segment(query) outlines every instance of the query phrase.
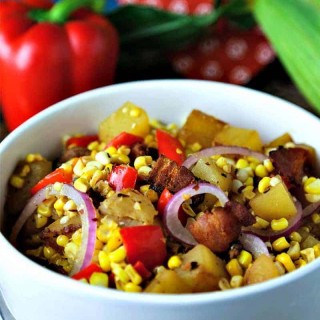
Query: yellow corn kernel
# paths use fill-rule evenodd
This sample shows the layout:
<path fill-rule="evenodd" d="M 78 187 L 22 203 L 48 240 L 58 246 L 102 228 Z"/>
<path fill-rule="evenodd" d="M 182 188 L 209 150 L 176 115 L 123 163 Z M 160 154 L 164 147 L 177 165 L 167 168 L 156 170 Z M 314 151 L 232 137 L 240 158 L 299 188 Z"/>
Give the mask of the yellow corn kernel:
<path fill-rule="evenodd" d="M 201 144 L 200 144 L 197 142 L 196 142 L 191 145 L 189 147 L 192 152 L 196 152 L 201 150 L 202 148 Z"/>
<path fill-rule="evenodd" d="M 41 215 L 45 217 L 50 217 L 52 214 L 52 209 L 44 203 L 41 203 L 37 208 L 37 214 Z"/>
<path fill-rule="evenodd" d="M 227 159 L 225 157 L 221 156 L 216 160 L 216 165 L 221 168 L 224 168 L 222 167 L 228 164 L 227 162 Z"/>
<path fill-rule="evenodd" d="M 279 231 L 283 230 L 287 228 L 289 224 L 288 220 L 286 218 L 282 218 L 280 219 L 273 219 L 271 222 L 271 229 L 275 231 Z"/>
<path fill-rule="evenodd" d="M 93 174 L 91 178 L 89 183 L 92 188 L 96 185 L 98 181 L 102 180 L 105 176 L 103 172 L 104 171 L 98 170 L 96 170 Z"/>
<path fill-rule="evenodd" d="M 30 173 L 31 169 L 30 165 L 26 164 L 24 165 L 23 166 L 20 171 L 19 174 L 20 177 L 25 177 Z"/>
<path fill-rule="evenodd" d="M 129 265 L 126 265 L 125 269 L 124 269 L 127 274 L 129 277 L 132 283 L 136 284 L 134 285 L 139 285 L 142 281 L 143 280 L 139 273 L 137 272 L 131 264 L 127 264 Z"/>
<path fill-rule="evenodd" d="M 229 283 L 228 279 L 225 278 L 221 278 L 218 283 L 218 285 L 220 289 L 220 290 L 224 291 L 230 289 L 231 289 L 230 283 Z"/>
<path fill-rule="evenodd" d="M 320 194 L 316 195 L 317 194 L 305 194 L 305 197 L 308 202 L 313 203 L 320 201 Z"/>
<path fill-rule="evenodd" d="M 83 170 L 85 166 L 82 160 L 83 159 L 78 159 L 78 160 L 73 168 L 73 173 L 77 176 L 81 176 L 83 172 Z"/>
<path fill-rule="evenodd" d="M 100 251 L 98 254 L 98 260 L 99 264 L 103 271 L 108 272 L 111 270 L 111 267 L 109 255 L 104 251 Z"/>
<path fill-rule="evenodd" d="M 245 250 L 242 250 L 237 258 L 241 266 L 245 268 L 248 268 L 252 261 L 252 254 Z"/>
<path fill-rule="evenodd" d="M 105 150 L 110 157 L 113 155 L 115 155 L 117 153 L 117 149 L 115 147 L 111 146 L 109 147 Z"/>
<path fill-rule="evenodd" d="M 72 235 L 71 239 L 76 245 L 80 246 L 82 241 L 82 231 L 83 230 L 79 229 L 75 231 Z"/>
<path fill-rule="evenodd" d="M 112 232 L 110 238 L 107 243 L 107 249 L 110 253 L 111 252 L 117 249 L 122 243 L 121 236 L 119 230 L 115 230 L 113 231 Z"/>
<path fill-rule="evenodd" d="M 300 243 L 296 241 L 291 241 L 290 246 L 287 252 L 289 255 L 293 260 L 297 260 L 300 256 Z"/>
<path fill-rule="evenodd" d="M 311 218 L 313 222 L 313 223 L 318 224 L 320 224 L 320 214 L 318 213 L 313 213 L 311 216 Z"/>
<path fill-rule="evenodd" d="M 67 201 L 68 200 L 64 197 L 60 197 L 54 202 L 53 206 L 55 210 L 59 210 L 59 211 L 63 210 L 63 208 L 65 204 Z"/>
<path fill-rule="evenodd" d="M 254 182 L 253 177 L 248 177 L 248 178 L 244 183 L 244 185 L 249 186 L 253 186 L 254 184 Z"/>
<path fill-rule="evenodd" d="M 319 195 L 320 193 L 320 179 L 318 178 L 317 178 L 312 177 L 308 178 L 304 185 L 304 189 L 306 193 L 311 194 Z"/>
<path fill-rule="evenodd" d="M 45 226 L 48 222 L 48 218 L 40 214 L 35 214 L 34 217 L 35 221 L 35 225 L 37 229 L 39 229 Z"/>
<path fill-rule="evenodd" d="M 283 265 L 283 264 L 278 261 L 275 261 L 274 263 L 276 267 L 277 268 L 280 275 L 281 275 L 285 274 L 286 270 Z"/>
<path fill-rule="evenodd" d="M 289 272 L 294 271 L 296 268 L 290 256 L 286 253 L 281 253 L 276 256 L 276 261 L 280 261 L 278 262 L 282 263 L 288 273 Z"/>
<path fill-rule="evenodd" d="M 87 147 L 90 151 L 97 150 L 98 150 L 99 146 L 99 142 L 97 141 L 93 141 L 92 143 L 91 141 Z"/>
<path fill-rule="evenodd" d="M 289 236 L 292 241 L 295 241 L 299 243 L 302 241 L 302 237 L 301 236 L 298 232 L 295 231 L 291 233 L 290 236 Z"/>
<path fill-rule="evenodd" d="M 237 259 L 233 258 L 235 259 L 232 259 L 227 263 L 226 268 L 228 272 L 231 276 L 240 275 L 242 276 L 243 275 L 243 271 L 241 266 Z"/>
<path fill-rule="evenodd" d="M 123 290 L 126 292 L 135 292 L 137 293 L 142 291 L 142 288 L 138 285 L 135 284 L 131 282 L 129 282 L 123 285 Z"/>
<path fill-rule="evenodd" d="M 270 223 L 270 222 L 261 218 L 257 216 L 256 217 L 256 224 L 255 222 L 254 226 L 259 228 L 260 229 L 265 229 L 269 227 Z"/>
<path fill-rule="evenodd" d="M 11 186 L 12 186 L 18 189 L 21 189 L 24 185 L 25 180 L 21 177 L 17 175 L 12 175 L 10 179 L 10 182 Z"/>
<path fill-rule="evenodd" d="M 43 250 L 43 254 L 46 259 L 50 259 L 56 251 L 51 247 L 44 246 Z"/>
<path fill-rule="evenodd" d="M 152 169 L 151 167 L 147 166 L 143 166 L 139 168 L 138 171 L 138 175 L 141 176 L 148 176 Z"/>
<path fill-rule="evenodd" d="M 92 285 L 106 287 L 108 287 L 109 279 L 108 280 L 108 275 L 104 273 L 100 272 L 93 272 L 89 279 L 89 283 Z"/>
<path fill-rule="evenodd" d="M 172 270 L 181 266 L 182 262 L 182 261 L 179 256 L 175 255 L 173 256 L 171 256 L 168 261 L 168 268 Z"/>
<path fill-rule="evenodd" d="M 77 210 L 77 206 L 75 202 L 74 201 L 70 199 L 71 200 L 66 200 L 68 201 L 64 204 L 63 209 L 64 210 L 68 211 Z"/>
<path fill-rule="evenodd" d="M 111 156 L 111 163 L 122 164 L 128 164 L 130 163 L 130 159 L 127 155 L 123 154 L 114 154 L 112 155 Z"/>
<path fill-rule="evenodd" d="M 124 284 L 130 281 L 130 279 L 128 275 L 123 268 L 119 264 L 111 262 L 111 269 L 115 276 L 116 280 L 119 280 Z"/>
<path fill-rule="evenodd" d="M 73 260 L 76 259 L 78 251 L 78 247 L 75 243 L 71 242 L 70 242 L 66 244 L 64 251 L 65 256 L 68 258 Z"/>
<path fill-rule="evenodd" d="M 69 241 L 69 238 L 65 235 L 59 235 L 56 240 L 56 243 L 60 246 L 65 247 Z"/>
<path fill-rule="evenodd" d="M 40 247 L 36 249 L 32 249 L 26 250 L 25 254 L 29 256 L 40 257 L 43 251 L 43 249 L 44 248 Z"/>
<path fill-rule="evenodd" d="M 314 252 L 316 258 L 320 257 L 320 243 L 317 244 L 313 246 Z"/>
<path fill-rule="evenodd" d="M 273 171 L 274 169 L 274 167 L 271 160 L 269 159 L 265 159 L 263 162 L 263 164 L 266 169 L 269 173 Z"/>
<path fill-rule="evenodd" d="M 254 196 L 255 198 L 255 192 L 253 192 L 253 186 L 247 186 L 242 190 L 242 194 L 245 198 L 249 200 L 253 198 Z"/>
<path fill-rule="evenodd" d="M 236 162 L 235 167 L 238 169 L 243 169 L 249 166 L 249 165 L 248 161 L 242 158 L 241 158 Z"/>
<path fill-rule="evenodd" d="M 243 282 L 243 276 L 239 275 L 236 275 L 232 277 L 230 281 L 230 286 L 233 288 L 238 288 L 242 286 Z"/>
<path fill-rule="evenodd" d="M 134 166 L 136 170 L 137 170 L 144 166 L 148 166 L 152 164 L 152 157 L 150 156 L 140 156 L 136 158 L 134 162 Z"/>
<path fill-rule="evenodd" d="M 115 262 L 118 263 L 123 262 L 126 256 L 126 251 L 124 247 L 125 246 L 120 246 L 120 247 L 113 251 L 109 253 L 109 258 L 111 262 Z"/>
<path fill-rule="evenodd" d="M 290 247 L 290 245 L 286 239 L 285 237 L 281 237 L 279 238 L 274 241 L 273 240 L 272 247 L 274 250 L 279 252 L 284 250 Z"/>
<path fill-rule="evenodd" d="M 270 184 L 271 178 L 267 176 L 265 177 L 263 177 L 260 181 L 258 185 L 258 190 L 260 193 L 264 193 L 269 190 L 270 186 Z"/>
<path fill-rule="evenodd" d="M 255 167 L 255 172 L 256 176 L 263 178 L 264 177 L 268 176 L 268 171 L 264 165 L 262 164 L 258 164 L 256 168 Z"/>
<path fill-rule="evenodd" d="M 26 162 L 31 163 L 36 161 L 40 161 L 44 159 L 40 154 L 36 153 L 34 154 L 27 154 L 27 156 L 25 158 Z"/>
<path fill-rule="evenodd" d="M 243 183 L 248 179 L 249 175 L 249 173 L 247 169 L 245 168 L 241 169 L 239 169 L 236 174 L 237 179 L 241 181 Z"/>
<path fill-rule="evenodd" d="M 85 193 L 87 192 L 90 186 L 89 185 L 88 181 L 82 178 L 77 178 L 79 179 L 76 179 L 74 183 L 74 187 L 79 191 Z"/>
<path fill-rule="evenodd" d="M 97 238 L 101 241 L 105 243 L 107 243 L 109 241 L 111 233 L 110 228 L 106 225 L 103 224 L 99 226 L 97 230 Z"/>
<path fill-rule="evenodd" d="M 97 153 L 96 152 L 95 159 L 95 160 L 104 166 L 111 163 L 111 160 L 107 152 L 105 151 L 101 151 Z"/>
<path fill-rule="evenodd" d="M 97 239 L 96 238 L 95 245 L 95 250 L 102 250 L 104 245 L 104 243 Z"/>
<path fill-rule="evenodd" d="M 313 261 L 314 259 L 315 261 L 315 253 L 313 248 L 307 248 L 305 249 L 300 251 L 301 257 L 308 263 Z"/>
<path fill-rule="evenodd" d="M 304 266 L 308 263 L 303 259 L 301 258 L 297 260 L 296 259 L 295 264 L 296 268 L 299 268 Z"/>

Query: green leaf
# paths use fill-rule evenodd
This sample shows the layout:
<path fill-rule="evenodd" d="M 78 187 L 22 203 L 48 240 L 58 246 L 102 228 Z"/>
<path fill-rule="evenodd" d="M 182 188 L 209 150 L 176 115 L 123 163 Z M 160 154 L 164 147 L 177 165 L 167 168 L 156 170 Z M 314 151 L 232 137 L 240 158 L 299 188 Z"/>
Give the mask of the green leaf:
<path fill-rule="evenodd" d="M 320 84 L 320 0 L 288 0 L 284 1 L 274 0 L 255 0 L 253 7 L 253 11 L 258 22 L 261 26 L 272 45 L 282 63 L 290 76 L 305 97 L 320 115 L 320 92 L 319 88 Z"/>

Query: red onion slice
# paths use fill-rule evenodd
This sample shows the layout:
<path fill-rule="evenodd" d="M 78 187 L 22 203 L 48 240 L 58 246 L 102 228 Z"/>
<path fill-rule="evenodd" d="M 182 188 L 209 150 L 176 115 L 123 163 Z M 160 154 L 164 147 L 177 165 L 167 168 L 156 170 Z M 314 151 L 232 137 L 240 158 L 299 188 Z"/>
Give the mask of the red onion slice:
<path fill-rule="evenodd" d="M 82 225 L 82 242 L 79 250 L 78 255 L 70 272 L 70 275 L 73 275 L 91 263 L 93 257 L 96 239 L 97 222 L 95 209 L 89 196 L 88 195 L 77 190 L 73 186 L 66 184 L 60 184 L 58 188 L 57 185 L 49 185 L 38 192 L 31 198 L 23 210 L 13 228 L 10 238 L 11 244 L 16 245 L 17 237 L 25 223 L 43 201 L 50 196 L 65 196 L 74 201 L 77 206 L 77 209 L 79 213 Z"/>
<path fill-rule="evenodd" d="M 285 236 L 285 237 L 289 235 L 294 231 L 298 229 L 301 223 L 302 219 L 302 207 L 300 202 L 296 200 L 295 206 L 296 204 L 297 211 L 296 215 L 289 220 L 289 224 L 287 228 L 283 230 L 279 231 L 275 231 L 267 229 L 268 230 L 255 228 L 252 226 L 243 228 L 244 231 L 250 233 L 259 237 L 263 240 L 267 241 L 268 240 L 275 240 L 275 239 L 280 237 Z"/>
<path fill-rule="evenodd" d="M 252 253 L 255 259 L 261 255 L 262 254 L 266 254 L 264 255 L 270 256 L 269 251 L 264 241 L 262 240 L 257 236 L 252 234 L 247 233 L 243 233 L 239 236 L 239 240 L 243 246 L 245 250 L 246 250 Z"/>
<path fill-rule="evenodd" d="M 307 206 L 303 209 L 302 218 L 305 218 L 309 216 L 313 213 L 318 209 L 320 209 L 320 201 L 318 201 L 313 203 L 312 203 Z"/>
<path fill-rule="evenodd" d="M 208 193 L 213 195 L 217 197 L 223 207 L 229 200 L 225 193 L 221 189 L 216 186 L 212 185 L 208 183 L 200 183 L 198 184 L 193 184 L 186 187 L 175 193 L 166 206 L 164 210 L 164 223 L 168 231 L 173 237 L 179 241 L 188 245 L 194 246 L 198 243 L 193 237 L 191 233 L 183 226 L 178 217 L 178 212 L 181 205 L 186 200 L 186 196 L 188 198 L 196 195 Z"/>
<path fill-rule="evenodd" d="M 267 156 L 263 154 L 243 147 L 229 146 L 216 146 L 218 147 L 207 148 L 200 151 L 191 155 L 186 159 L 182 165 L 189 169 L 192 165 L 196 163 L 200 158 L 209 157 L 214 155 L 218 155 L 235 154 L 245 156 L 250 156 L 255 158 L 261 161 L 263 161 L 268 158 Z"/>

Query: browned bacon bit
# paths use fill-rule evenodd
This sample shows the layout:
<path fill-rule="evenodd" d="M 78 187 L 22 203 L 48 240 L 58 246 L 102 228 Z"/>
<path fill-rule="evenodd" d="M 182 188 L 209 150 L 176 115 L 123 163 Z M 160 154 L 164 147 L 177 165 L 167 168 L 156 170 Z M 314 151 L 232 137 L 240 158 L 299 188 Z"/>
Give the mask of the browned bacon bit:
<path fill-rule="evenodd" d="M 307 161 L 310 153 L 306 150 L 301 148 L 278 148 L 278 149 L 270 152 L 269 156 L 273 164 L 276 173 L 281 175 L 289 188 L 295 185 L 300 185 L 302 178 L 306 173 L 307 169 Z"/>
<path fill-rule="evenodd" d="M 139 143 L 135 143 L 131 148 L 130 154 L 129 155 L 131 162 L 134 162 L 135 159 L 140 156 L 144 156 L 146 155 L 150 156 L 154 159 L 158 158 L 158 153 L 157 149 L 148 147 L 145 143 L 137 142 Z"/>
<path fill-rule="evenodd" d="M 91 151 L 89 149 L 82 147 L 74 147 L 69 149 L 68 149 L 63 153 L 58 162 L 61 163 L 67 162 L 69 160 L 73 158 L 85 156 L 90 155 Z"/>
<path fill-rule="evenodd" d="M 214 252 L 223 252 L 227 250 L 232 242 L 238 238 L 240 234 L 242 225 L 248 226 L 255 223 L 255 219 L 245 207 L 241 204 L 229 201 L 224 208 L 214 208 L 212 212 L 206 212 L 201 214 L 192 222 L 188 223 L 187 228 L 198 242 L 205 245 Z"/>
<path fill-rule="evenodd" d="M 191 184 L 197 182 L 194 176 L 190 170 L 182 166 L 180 166 L 175 162 L 161 155 L 156 162 L 149 176 L 149 181 L 153 189 L 160 193 L 166 188 L 171 192 L 174 193 Z"/>

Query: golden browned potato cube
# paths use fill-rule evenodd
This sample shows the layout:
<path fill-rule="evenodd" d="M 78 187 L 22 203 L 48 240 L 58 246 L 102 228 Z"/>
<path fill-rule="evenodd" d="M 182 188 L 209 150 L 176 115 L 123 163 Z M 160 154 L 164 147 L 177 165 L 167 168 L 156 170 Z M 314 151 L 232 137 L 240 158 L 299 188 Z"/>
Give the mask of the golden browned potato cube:
<path fill-rule="evenodd" d="M 213 139 L 216 135 L 226 124 L 225 122 L 205 113 L 198 110 L 193 110 L 187 118 L 185 123 L 178 133 L 178 137 L 184 141 L 189 145 L 194 143 L 198 143 L 204 148 L 211 147 Z"/>
<path fill-rule="evenodd" d="M 244 283 L 248 285 L 263 282 L 277 277 L 280 276 L 279 272 L 271 257 L 270 257 L 266 255 L 262 254 L 253 262 L 252 266 L 248 268 L 245 274 L 244 279 Z"/>
<path fill-rule="evenodd" d="M 225 145 L 245 147 L 259 152 L 262 151 L 263 144 L 259 134 L 256 130 L 242 128 L 231 126 L 225 126 L 216 136 L 213 141 L 215 145 Z"/>
<path fill-rule="evenodd" d="M 283 181 L 282 181 L 277 184 L 264 193 L 258 193 L 249 203 L 255 214 L 260 217 L 268 221 L 275 219 L 285 218 L 289 219 L 294 216 L 297 212 L 297 210 L 292 197 L 288 190 Z"/>
<path fill-rule="evenodd" d="M 113 138 L 119 134 L 124 131 L 133 134 L 144 137 L 148 134 L 150 129 L 149 124 L 149 118 L 147 114 L 143 109 L 136 105 L 130 102 L 126 102 L 124 105 L 114 112 L 100 123 L 99 128 L 99 137 L 101 141 L 108 143 Z"/>
<path fill-rule="evenodd" d="M 166 269 L 162 269 L 156 276 L 148 285 L 145 290 L 145 292 L 152 293 L 192 293 L 191 289 L 187 284 L 175 271 Z"/>
<path fill-rule="evenodd" d="M 185 281 L 192 290 L 192 292 L 204 292 L 211 291 L 219 289 L 218 285 L 220 278 L 228 278 L 228 275 L 226 271 L 224 262 L 209 249 L 205 246 L 200 244 L 197 245 L 183 256 L 182 266 L 175 270 L 181 278 Z"/>
<path fill-rule="evenodd" d="M 293 142 L 293 140 L 290 134 L 289 133 L 285 133 L 271 141 L 267 144 L 266 145 L 267 148 L 274 148 L 280 146 L 282 146 L 289 142 Z"/>
<path fill-rule="evenodd" d="M 228 173 L 227 174 L 224 170 L 217 166 L 214 160 L 210 158 L 203 158 L 198 161 L 192 169 L 192 173 L 197 177 L 219 187 L 224 191 L 230 191 L 232 184 L 232 175 Z"/>

